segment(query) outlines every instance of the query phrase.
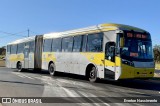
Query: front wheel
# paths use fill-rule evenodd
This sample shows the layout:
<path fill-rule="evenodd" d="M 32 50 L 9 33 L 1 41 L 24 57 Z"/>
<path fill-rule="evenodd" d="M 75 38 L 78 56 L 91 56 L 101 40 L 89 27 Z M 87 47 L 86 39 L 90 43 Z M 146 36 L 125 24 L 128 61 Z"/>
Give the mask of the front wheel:
<path fill-rule="evenodd" d="M 48 70 L 51 76 L 55 76 L 55 68 L 53 63 L 52 62 L 49 66 Z"/>
<path fill-rule="evenodd" d="M 88 78 L 89 76 L 89 81 L 92 82 L 96 82 L 97 80 L 97 72 L 95 67 L 92 67 L 89 73 Z"/>
<path fill-rule="evenodd" d="M 18 72 L 22 72 L 22 63 L 20 61 L 17 65 Z"/>

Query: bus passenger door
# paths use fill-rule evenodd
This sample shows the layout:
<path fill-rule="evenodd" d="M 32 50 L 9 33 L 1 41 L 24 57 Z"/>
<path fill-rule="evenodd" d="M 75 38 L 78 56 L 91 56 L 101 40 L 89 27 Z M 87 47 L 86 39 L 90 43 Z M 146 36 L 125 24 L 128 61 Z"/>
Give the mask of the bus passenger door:
<path fill-rule="evenodd" d="M 105 70 L 104 77 L 108 79 L 115 79 L 115 42 L 108 42 L 107 44 L 106 42 L 105 49 Z"/>
<path fill-rule="evenodd" d="M 29 43 L 26 43 L 24 49 L 24 68 L 29 68 Z"/>

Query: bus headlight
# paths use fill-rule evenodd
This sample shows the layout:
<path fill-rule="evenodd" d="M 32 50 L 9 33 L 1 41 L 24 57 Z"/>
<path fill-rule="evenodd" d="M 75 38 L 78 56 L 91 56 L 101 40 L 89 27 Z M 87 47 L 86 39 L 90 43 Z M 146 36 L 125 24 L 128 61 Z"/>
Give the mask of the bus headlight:
<path fill-rule="evenodd" d="M 134 67 L 134 63 L 132 62 L 130 62 L 130 65 Z"/>
<path fill-rule="evenodd" d="M 130 61 L 122 59 L 122 63 L 127 65 L 132 66 L 134 67 L 134 63 Z"/>

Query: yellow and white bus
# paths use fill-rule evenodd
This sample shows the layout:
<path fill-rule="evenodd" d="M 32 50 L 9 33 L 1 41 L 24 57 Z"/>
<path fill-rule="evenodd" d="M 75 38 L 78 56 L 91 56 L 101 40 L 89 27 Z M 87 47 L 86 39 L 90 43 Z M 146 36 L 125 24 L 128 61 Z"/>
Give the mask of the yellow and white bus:
<path fill-rule="evenodd" d="M 96 78 L 105 79 L 113 79 L 113 80 L 133 78 L 140 78 L 145 79 L 154 77 L 154 63 L 153 56 L 152 43 L 150 33 L 142 29 L 131 26 L 119 24 L 100 24 L 98 25 L 85 28 L 61 32 L 45 34 L 18 40 L 8 44 L 7 46 L 6 61 L 6 66 L 10 68 L 17 68 L 19 72 L 23 69 L 34 69 L 38 70 L 39 69 L 48 70 L 51 76 L 56 75 L 56 72 L 62 72 L 75 74 L 82 75 L 86 76 L 92 83 L 98 79 Z"/>

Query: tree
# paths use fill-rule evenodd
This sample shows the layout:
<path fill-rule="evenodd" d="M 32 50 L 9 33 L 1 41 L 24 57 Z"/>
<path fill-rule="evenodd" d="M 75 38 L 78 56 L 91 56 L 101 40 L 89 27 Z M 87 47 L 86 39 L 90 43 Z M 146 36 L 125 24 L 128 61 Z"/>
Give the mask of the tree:
<path fill-rule="evenodd" d="M 160 62 L 160 45 L 155 45 L 153 49 L 154 54 L 154 58 L 155 62 L 158 62 L 156 63 Z"/>
<path fill-rule="evenodd" d="M 4 46 L 2 47 L 0 47 L 0 55 L 6 55 L 6 47 Z"/>

